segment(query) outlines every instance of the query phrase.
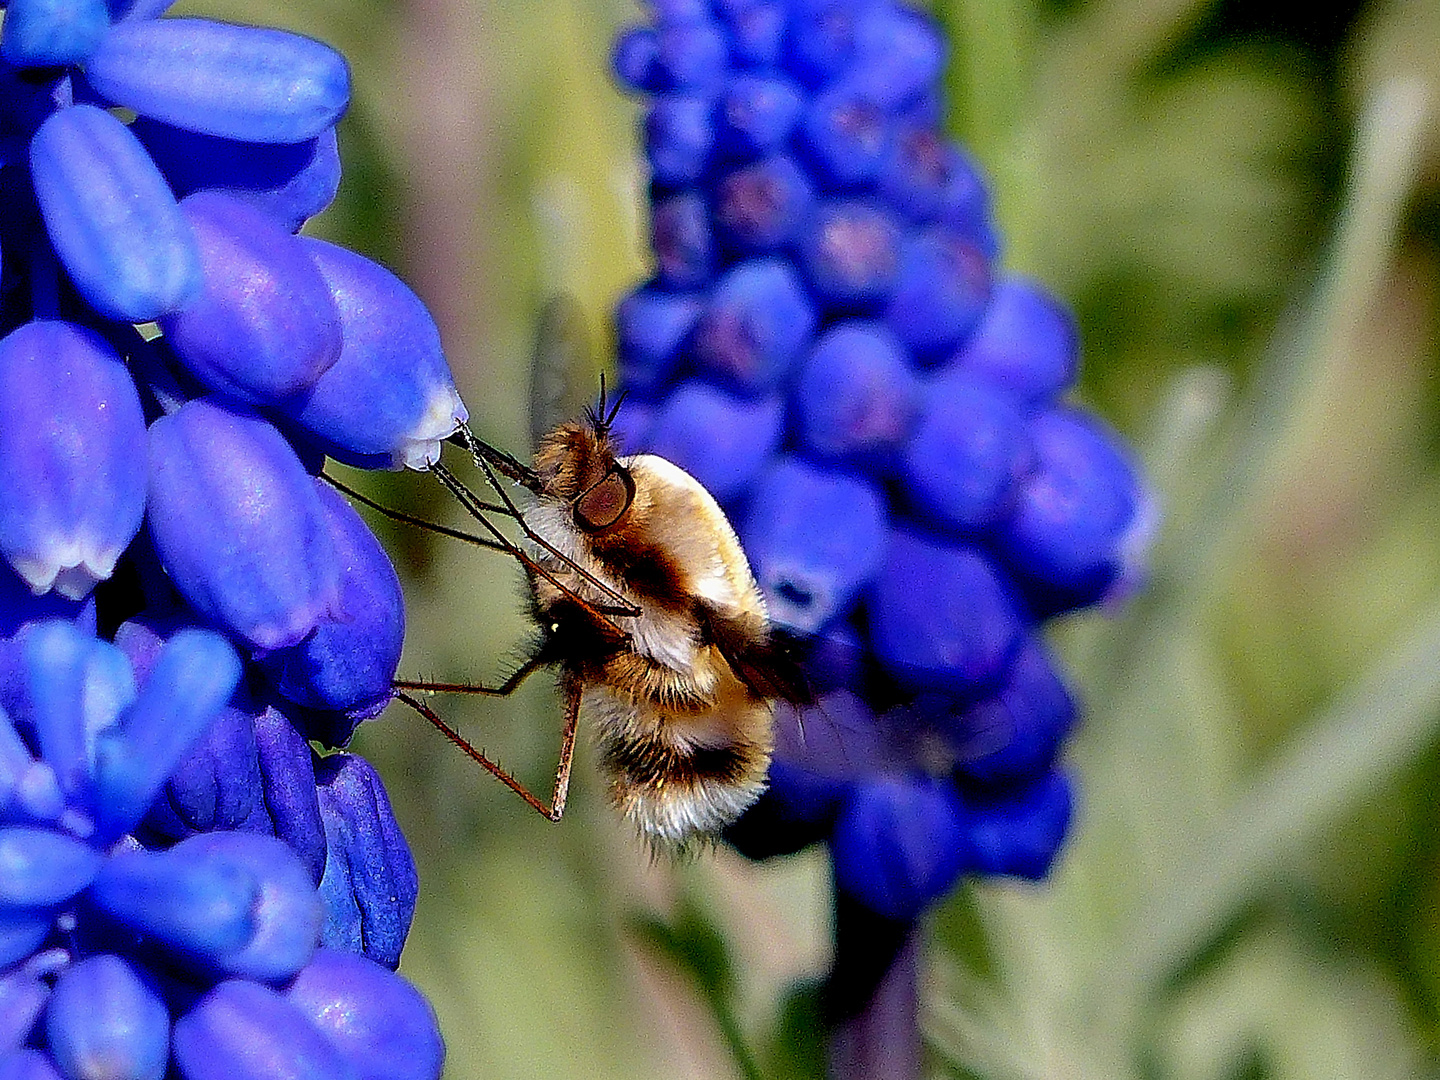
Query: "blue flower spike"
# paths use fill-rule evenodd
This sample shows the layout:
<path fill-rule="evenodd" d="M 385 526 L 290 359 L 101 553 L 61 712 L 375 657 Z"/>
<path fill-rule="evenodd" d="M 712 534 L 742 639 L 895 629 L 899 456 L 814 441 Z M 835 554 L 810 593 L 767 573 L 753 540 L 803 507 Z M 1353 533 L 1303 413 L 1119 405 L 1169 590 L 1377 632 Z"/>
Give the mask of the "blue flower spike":
<path fill-rule="evenodd" d="M 30 321 L 0 339 L 0 462 L 7 480 L 0 490 L 0 552 L 37 594 L 54 589 L 72 600 L 84 597 L 95 583 L 110 576 L 118 559 L 140 528 L 145 502 L 146 468 L 142 454 L 144 423 L 139 396 L 119 355 L 95 332 L 61 321 Z"/>

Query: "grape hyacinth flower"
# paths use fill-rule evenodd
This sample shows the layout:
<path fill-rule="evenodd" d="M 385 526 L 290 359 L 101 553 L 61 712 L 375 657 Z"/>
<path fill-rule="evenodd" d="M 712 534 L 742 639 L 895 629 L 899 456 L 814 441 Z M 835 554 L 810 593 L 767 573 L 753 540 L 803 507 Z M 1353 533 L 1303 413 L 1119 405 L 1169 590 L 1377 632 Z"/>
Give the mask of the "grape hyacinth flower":
<path fill-rule="evenodd" d="M 1156 514 L 1142 477 L 1118 435 L 1063 397 L 1076 379 L 1079 345 L 1072 315 L 1038 283 L 1002 271 L 984 182 L 966 154 L 936 130 L 943 40 L 928 17 L 892 0 L 696 0 L 655 5 L 655 23 L 622 33 L 612 57 L 619 81 L 648 98 L 645 132 L 655 273 L 617 308 L 620 377 L 632 401 L 626 450 L 660 452 L 710 486 L 735 524 L 777 626 L 799 637 L 822 700 L 809 721 L 783 712 L 768 792 L 728 833 L 735 847 L 758 859 L 828 842 L 837 890 L 837 956 L 829 987 L 835 1019 L 846 1020 L 831 1049 L 839 1075 L 867 1075 L 862 1050 L 888 1041 L 863 1030 L 899 994 L 889 962 L 914 965 L 913 924 L 964 875 L 1046 876 L 1071 823 L 1073 788 L 1058 755 L 1078 708 L 1041 629 L 1060 614 L 1119 600 L 1137 586 Z M 911 1030 L 889 1040 L 914 1066 L 893 1075 L 918 1075 L 918 1039 Z"/>
<path fill-rule="evenodd" d="M 328 45 L 284 31 L 163 15 L 167 3 L 9 0 L 0 29 L 0 463 L 0 684 L 5 892 L 2 899 L 7 1066 L 39 1075 L 94 1076 L 94 1061 L 128 1062 L 116 1075 L 247 1076 L 437 1076 L 442 1052 L 427 1005 L 394 974 L 417 894 L 414 865 L 376 773 L 354 754 L 317 755 L 310 742 L 334 748 L 389 702 L 405 624 L 398 578 L 373 533 L 319 474 L 328 457 L 358 468 L 426 468 L 465 417 L 428 310 L 396 276 L 364 257 L 296 232 L 335 197 L 340 173 L 335 128 L 349 101 L 349 67 Z M 123 1028 L 138 1042 L 110 1045 Z M 108 1017 L 97 1000 L 127 1011 Z"/>

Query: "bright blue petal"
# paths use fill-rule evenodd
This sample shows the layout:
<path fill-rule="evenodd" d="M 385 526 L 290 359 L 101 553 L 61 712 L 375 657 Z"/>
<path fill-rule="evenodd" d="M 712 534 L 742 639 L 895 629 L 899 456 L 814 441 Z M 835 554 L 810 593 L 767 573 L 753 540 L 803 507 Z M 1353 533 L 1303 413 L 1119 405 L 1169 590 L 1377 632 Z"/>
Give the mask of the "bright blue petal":
<path fill-rule="evenodd" d="M 58 904 L 72 897 L 94 880 L 103 860 L 101 854 L 89 846 L 64 834 L 46 829 L 23 827 L 0 828 L 0 906 L 15 908 L 38 907 Z"/>
<path fill-rule="evenodd" d="M 235 980 L 221 983 L 175 1023 L 173 1034 L 174 1059 L 185 1080 L 321 1080 L 359 1080 L 357 1073 L 335 1045 L 308 1019 L 302 1008 L 269 988 L 252 982 Z"/>
<path fill-rule="evenodd" d="M 162 998 L 122 958 L 106 954 L 84 959 L 61 971 L 46 1010 L 45 1027 L 50 1053 L 66 1077 L 103 1077 L 107 1080 L 163 1080 L 169 1059 L 170 1019 Z"/>

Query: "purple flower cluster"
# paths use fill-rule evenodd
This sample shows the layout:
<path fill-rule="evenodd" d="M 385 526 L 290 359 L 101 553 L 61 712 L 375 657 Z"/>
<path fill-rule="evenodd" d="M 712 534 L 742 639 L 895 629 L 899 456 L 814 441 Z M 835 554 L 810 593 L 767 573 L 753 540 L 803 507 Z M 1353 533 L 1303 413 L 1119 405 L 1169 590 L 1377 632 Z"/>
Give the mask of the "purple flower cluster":
<path fill-rule="evenodd" d="M 802 639 L 822 701 L 803 717 L 784 713 L 768 793 L 729 833 L 734 845 L 758 858 L 828 840 L 840 893 L 885 919 L 907 924 L 965 874 L 1044 876 L 1071 821 L 1072 785 L 1056 759 L 1077 708 L 1041 632 L 1046 619 L 1124 595 L 1138 579 L 1155 512 L 1125 445 L 1100 421 L 1061 399 L 1076 377 L 1079 341 L 1070 313 L 1038 283 L 1001 272 L 985 186 L 969 158 L 937 131 L 943 40 L 928 17 L 890 0 L 654 0 L 655 23 L 623 33 L 613 55 L 619 80 L 649 97 L 643 132 L 649 167 L 654 276 L 622 300 L 616 313 L 621 380 L 630 395 L 620 421 L 628 450 L 655 452 L 688 469 L 730 513 L 777 625 Z"/>
<path fill-rule="evenodd" d="M 405 623 L 397 573 L 362 518 L 318 474 L 327 456 L 357 467 L 426 468 L 464 417 L 431 315 L 393 274 L 361 256 L 296 232 L 333 199 L 340 178 L 335 127 L 349 100 L 348 66 L 330 47 L 290 33 L 200 19 L 162 19 L 164 0 L 8 0 L 0 30 L 0 475 L 0 1074 L 42 1077 L 436 1077 L 442 1051 L 429 1006 L 395 973 L 417 892 L 414 865 L 378 777 L 360 757 L 312 751 L 311 740 L 336 747 L 389 701 Z"/>

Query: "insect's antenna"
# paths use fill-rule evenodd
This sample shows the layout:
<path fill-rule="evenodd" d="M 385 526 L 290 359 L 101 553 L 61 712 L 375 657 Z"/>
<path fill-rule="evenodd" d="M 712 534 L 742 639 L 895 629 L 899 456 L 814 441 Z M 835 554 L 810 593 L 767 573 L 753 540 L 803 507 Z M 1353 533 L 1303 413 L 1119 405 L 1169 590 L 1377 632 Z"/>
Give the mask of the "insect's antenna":
<path fill-rule="evenodd" d="M 509 551 L 508 547 L 490 539 L 423 519 L 386 506 L 322 471 L 320 477 L 352 500 L 370 508 L 393 520 L 492 550 Z"/>

